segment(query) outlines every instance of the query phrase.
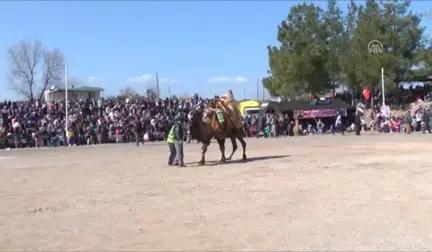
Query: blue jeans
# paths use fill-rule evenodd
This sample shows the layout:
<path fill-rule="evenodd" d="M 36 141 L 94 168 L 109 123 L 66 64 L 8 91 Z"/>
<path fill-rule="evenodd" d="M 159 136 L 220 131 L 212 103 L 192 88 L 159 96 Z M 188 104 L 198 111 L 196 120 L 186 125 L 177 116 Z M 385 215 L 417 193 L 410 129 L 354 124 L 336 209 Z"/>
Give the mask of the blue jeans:
<path fill-rule="evenodd" d="M 57 136 L 51 136 L 49 139 L 49 146 L 52 147 L 57 147 L 58 145 L 59 137 Z"/>
<path fill-rule="evenodd" d="M 13 138 L 15 146 L 15 148 L 21 148 L 21 134 L 18 132 L 17 132 L 13 134 Z"/>
<path fill-rule="evenodd" d="M 68 143 L 69 145 L 73 145 L 76 144 L 76 137 L 74 136 L 69 138 L 68 139 Z"/>
<path fill-rule="evenodd" d="M 136 144 L 136 146 L 139 146 L 139 143 L 141 142 L 145 143 L 144 142 L 142 138 L 142 134 L 138 132 L 135 132 Z"/>

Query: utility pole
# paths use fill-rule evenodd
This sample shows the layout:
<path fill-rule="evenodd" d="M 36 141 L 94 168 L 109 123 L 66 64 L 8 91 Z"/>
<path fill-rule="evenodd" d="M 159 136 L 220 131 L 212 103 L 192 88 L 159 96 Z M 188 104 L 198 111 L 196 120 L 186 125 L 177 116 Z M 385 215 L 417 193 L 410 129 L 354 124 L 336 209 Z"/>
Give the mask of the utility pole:
<path fill-rule="evenodd" d="M 65 67 L 65 81 L 64 79 L 65 85 L 65 120 L 66 126 L 65 130 L 67 131 L 69 122 L 69 118 L 68 108 L 69 110 L 68 101 L 68 63 L 66 62 L 64 63 Z"/>
<path fill-rule="evenodd" d="M 381 68 L 381 77 L 382 93 L 382 100 L 383 98 L 382 102 L 383 106 L 387 105 L 385 103 L 385 92 L 384 77 L 384 68 Z"/>
<path fill-rule="evenodd" d="M 168 92 L 169 98 L 171 98 L 171 94 L 170 85 L 168 88 Z"/>
<path fill-rule="evenodd" d="M 156 78 L 157 92 L 157 96 L 159 100 L 160 98 L 160 93 L 159 82 L 158 73 L 156 73 Z"/>
<path fill-rule="evenodd" d="M 259 101 L 259 78 L 257 78 L 257 101 Z"/>
<path fill-rule="evenodd" d="M 244 88 L 244 98 L 246 101 L 246 88 Z"/>
<path fill-rule="evenodd" d="M 264 103 L 265 99 L 265 91 L 264 82 L 262 85 L 262 95 L 263 99 L 262 97 Z"/>

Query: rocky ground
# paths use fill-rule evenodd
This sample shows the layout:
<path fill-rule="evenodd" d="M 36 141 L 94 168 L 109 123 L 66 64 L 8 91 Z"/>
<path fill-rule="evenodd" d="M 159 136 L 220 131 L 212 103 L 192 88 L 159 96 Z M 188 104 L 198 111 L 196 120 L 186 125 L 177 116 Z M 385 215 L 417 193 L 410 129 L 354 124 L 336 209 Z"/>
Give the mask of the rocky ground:
<path fill-rule="evenodd" d="M 249 163 L 240 162 L 240 150 L 235 156 L 235 161 L 222 165 L 218 165 L 219 153 L 216 143 L 211 145 L 208 156 L 208 167 L 195 167 L 199 157 L 200 146 L 196 143 L 185 145 L 187 168 L 167 167 L 167 148 L 166 144 L 155 144 L 138 147 L 131 145 L 109 145 L 0 152 L 0 250 L 86 250 L 169 250 L 249 250 L 432 250 L 432 177 L 431 166 L 432 137 L 428 135 L 386 135 L 360 136 L 319 136 L 273 139 L 247 139 Z"/>

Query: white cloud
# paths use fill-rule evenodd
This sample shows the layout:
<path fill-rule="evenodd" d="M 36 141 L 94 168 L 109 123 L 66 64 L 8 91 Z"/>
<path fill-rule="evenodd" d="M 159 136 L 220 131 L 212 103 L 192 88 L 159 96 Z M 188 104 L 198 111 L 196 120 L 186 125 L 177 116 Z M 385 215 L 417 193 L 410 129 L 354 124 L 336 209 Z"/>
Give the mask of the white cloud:
<path fill-rule="evenodd" d="M 213 83 L 244 83 L 248 81 L 248 79 L 244 77 L 239 76 L 235 77 L 219 76 L 217 77 L 215 77 L 208 80 L 208 82 Z"/>
<path fill-rule="evenodd" d="M 131 82 L 137 83 L 140 82 L 146 82 L 150 80 L 151 80 L 152 76 L 148 74 L 142 74 L 144 75 L 129 78 L 128 81 Z"/>
<path fill-rule="evenodd" d="M 248 79 L 244 77 L 238 76 L 239 77 L 235 77 L 235 81 L 241 83 L 247 82 Z"/>
<path fill-rule="evenodd" d="M 128 79 L 128 82 L 135 83 L 155 83 L 156 81 L 156 80 L 155 76 L 148 74 L 145 73 L 140 76 L 132 77 Z M 159 78 L 159 83 L 176 83 L 177 81 L 172 79 L 164 78 Z"/>
<path fill-rule="evenodd" d="M 215 77 L 208 80 L 208 82 L 212 83 L 216 83 L 227 82 L 229 78 L 224 76 L 220 76 L 222 77 Z"/>
<path fill-rule="evenodd" d="M 87 82 L 90 83 L 95 81 L 96 79 L 96 77 L 94 76 L 90 76 L 89 78 L 88 76 Z"/>

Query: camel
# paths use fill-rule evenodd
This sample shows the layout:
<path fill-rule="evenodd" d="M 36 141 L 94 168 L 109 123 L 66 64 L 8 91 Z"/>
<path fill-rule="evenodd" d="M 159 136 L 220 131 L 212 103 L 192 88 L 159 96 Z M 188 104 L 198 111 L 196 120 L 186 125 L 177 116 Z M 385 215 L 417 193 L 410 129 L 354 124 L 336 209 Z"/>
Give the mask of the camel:
<path fill-rule="evenodd" d="M 244 139 L 245 135 L 243 129 L 239 129 L 233 126 L 232 119 L 228 116 L 226 112 L 223 112 L 224 117 L 227 124 L 227 127 L 220 126 L 216 118 L 216 111 L 210 108 L 203 113 L 202 111 L 195 109 L 191 110 L 188 115 L 188 121 L 192 137 L 202 143 L 202 151 L 201 160 L 199 161 L 199 165 L 205 165 L 205 154 L 209 145 L 210 145 L 211 139 L 215 138 L 219 145 L 221 153 L 221 158 L 220 163 L 225 163 L 226 161 L 231 159 L 238 147 L 236 141 L 237 138 L 242 145 L 243 151 L 243 160 L 247 160 L 246 153 L 246 143 Z M 233 148 L 232 152 L 228 158 L 225 157 L 225 140 L 228 136 L 231 140 Z"/>

